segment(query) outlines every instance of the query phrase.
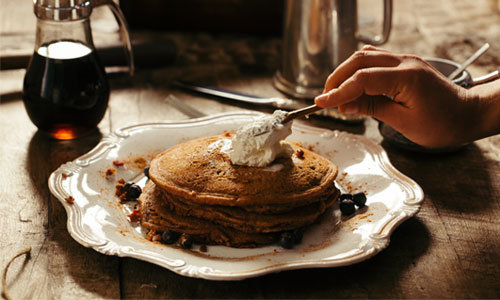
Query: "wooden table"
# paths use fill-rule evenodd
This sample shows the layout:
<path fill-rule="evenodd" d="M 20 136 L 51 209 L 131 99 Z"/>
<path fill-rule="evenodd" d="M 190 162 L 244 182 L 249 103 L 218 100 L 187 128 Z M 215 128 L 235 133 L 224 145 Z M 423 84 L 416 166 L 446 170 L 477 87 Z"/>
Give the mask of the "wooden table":
<path fill-rule="evenodd" d="M 229 36 L 213 36 L 209 34 L 165 34 L 179 45 L 180 54 L 175 63 L 161 68 L 142 70 L 132 79 L 125 76 L 112 76 L 111 81 L 112 92 L 106 116 L 99 126 L 100 134 L 69 142 L 56 142 L 39 133 L 26 114 L 20 95 L 24 70 L 0 71 L 0 268 L 4 268 L 9 260 L 19 251 L 32 246 L 31 259 L 19 257 L 10 266 L 6 279 L 6 286 L 13 298 L 62 298 L 66 299 L 87 298 L 500 298 L 500 135 L 480 140 L 454 153 L 438 155 L 418 154 L 400 150 L 383 141 L 378 131 L 376 121 L 369 119 L 359 126 L 347 125 L 327 120 L 311 120 L 316 126 L 347 131 L 365 136 L 384 147 L 395 167 L 419 183 L 425 192 L 425 200 L 418 215 L 403 223 L 392 235 L 389 247 L 369 260 L 348 267 L 289 271 L 236 282 L 217 282 L 183 277 L 155 265 L 138 260 L 104 255 L 80 245 L 71 238 L 66 229 L 66 213 L 57 199 L 50 194 L 47 184 L 48 175 L 61 164 L 87 152 L 98 143 L 101 137 L 123 126 L 159 120 L 180 120 L 188 117 L 164 101 L 166 95 L 173 94 L 208 114 L 237 110 L 252 110 L 250 106 L 238 106 L 184 93 L 168 87 L 168 83 L 177 78 L 192 79 L 243 92 L 266 96 L 280 96 L 272 86 L 271 78 L 279 63 L 279 39 Z M 396 0 L 392 37 L 385 48 L 395 51 L 448 58 L 461 62 L 486 40 L 492 44 L 490 51 L 469 69 L 475 77 L 500 67 L 500 13 L 496 10 L 497 2 L 492 0 L 466 1 Z M 13 50 L 6 45 L 17 38 L 16 51 L 32 52 L 34 26 L 29 2 L 2 0 L 0 7 L 11 6 L 1 12 L 1 55 Z M 25 20 L 26 27 L 17 28 L 14 21 Z M 150 33 L 136 33 L 135 37 L 146 36 Z M 373 9 L 367 6 L 362 13 L 369 12 Z"/>

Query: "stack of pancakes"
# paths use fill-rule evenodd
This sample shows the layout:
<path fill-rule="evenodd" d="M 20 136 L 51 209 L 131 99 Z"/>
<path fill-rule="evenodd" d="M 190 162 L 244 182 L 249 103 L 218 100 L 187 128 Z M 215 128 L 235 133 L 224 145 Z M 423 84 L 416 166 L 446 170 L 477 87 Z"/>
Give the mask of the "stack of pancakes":
<path fill-rule="evenodd" d="M 211 245 L 215 244 L 236 247 L 252 247 L 276 241 L 283 232 L 301 228 L 315 222 L 334 202 L 340 194 L 334 183 L 337 173 L 337 166 L 328 160 L 306 149 L 299 150 L 300 155 L 295 154 L 290 158 L 281 158 L 264 168 L 233 165 L 228 156 L 222 149 L 229 141 L 228 137 L 221 135 L 194 140 L 174 146 L 156 156 L 151 163 L 149 171 L 150 179 L 144 188 L 139 200 L 141 219 L 141 225 L 145 228 L 159 232 L 169 230 L 190 235 L 196 243 Z M 289 142 L 295 150 L 300 148 L 300 144 Z"/>

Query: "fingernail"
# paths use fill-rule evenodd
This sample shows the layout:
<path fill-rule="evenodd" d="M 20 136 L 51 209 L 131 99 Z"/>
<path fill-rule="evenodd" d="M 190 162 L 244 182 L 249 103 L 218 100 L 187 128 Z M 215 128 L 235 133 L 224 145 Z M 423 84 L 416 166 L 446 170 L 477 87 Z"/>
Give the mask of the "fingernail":
<path fill-rule="evenodd" d="M 329 96 L 329 93 L 324 93 L 320 95 L 315 98 L 314 101 L 317 104 L 324 104 L 325 100 L 326 102 Z"/>
<path fill-rule="evenodd" d="M 346 114 L 354 114 L 359 112 L 359 109 L 357 104 L 355 103 L 346 103 L 348 104 L 341 105 L 339 108 L 339 112 Z"/>

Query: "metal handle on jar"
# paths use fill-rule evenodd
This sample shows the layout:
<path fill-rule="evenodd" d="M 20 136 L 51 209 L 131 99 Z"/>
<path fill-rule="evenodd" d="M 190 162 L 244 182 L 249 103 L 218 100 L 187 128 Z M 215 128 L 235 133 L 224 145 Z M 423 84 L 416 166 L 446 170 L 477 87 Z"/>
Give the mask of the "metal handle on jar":
<path fill-rule="evenodd" d="M 120 27 L 121 38 L 124 46 L 126 49 L 125 54 L 126 52 L 126 58 L 129 66 L 129 70 L 130 76 L 134 76 L 135 68 L 134 59 L 128 25 L 124 16 L 119 6 L 112 0 L 92 0 L 92 6 L 95 7 L 103 5 L 108 5 L 115 17 Z"/>
<path fill-rule="evenodd" d="M 388 39 L 390 34 L 392 23 L 392 7 L 393 3 L 392 0 L 384 0 L 384 9 L 383 7 L 384 12 L 383 27 L 382 34 L 377 36 L 373 37 L 366 36 L 362 34 L 358 34 L 357 39 L 362 42 L 373 45 L 380 45 L 385 43 Z"/>

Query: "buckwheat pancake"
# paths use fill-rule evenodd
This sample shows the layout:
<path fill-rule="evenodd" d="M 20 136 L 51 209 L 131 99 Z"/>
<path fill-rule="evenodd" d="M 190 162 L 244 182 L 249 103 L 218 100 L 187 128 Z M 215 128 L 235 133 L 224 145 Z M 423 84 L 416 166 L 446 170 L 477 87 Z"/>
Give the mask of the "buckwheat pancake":
<path fill-rule="evenodd" d="M 196 242 L 208 244 L 219 244 L 237 247 L 252 247 L 276 241 L 280 233 L 304 227 L 317 221 L 326 210 L 331 207 L 340 194 L 334 183 L 338 168 L 331 161 L 303 148 L 300 157 L 295 154 L 290 158 L 280 158 L 265 168 L 233 165 L 225 151 L 229 139 L 224 136 L 215 136 L 190 141 L 170 148 L 155 157 L 151 163 L 149 171 L 150 180 L 144 188 L 139 200 L 142 226 L 155 231 L 163 231 L 170 230 L 191 235 Z M 290 143 L 294 149 L 300 148 L 299 143 Z"/>
<path fill-rule="evenodd" d="M 157 206 L 158 200 L 162 199 L 160 190 L 150 180 L 146 185 L 139 199 L 140 210 L 141 214 L 141 225 L 145 228 L 161 232 L 167 230 L 171 230 L 176 232 L 189 234 L 196 243 L 211 245 L 222 245 L 234 247 L 254 247 L 276 241 L 279 236 L 279 232 L 265 233 L 253 233 L 243 232 L 227 227 L 219 225 L 210 221 L 190 216 L 185 216 L 177 214 L 174 210 L 169 210 L 167 206 Z"/>
<path fill-rule="evenodd" d="M 289 159 L 278 159 L 267 167 L 252 167 L 233 165 L 223 148 L 231 141 L 226 137 L 221 135 L 198 139 L 173 146 L 155 157 L 151 163 L 149 173 L 151 180 L 162 189 L 173 195 L 192 202 L 201 204 L 233 206 L 282 205 L 299 206 L 319 200 L 326 190 L 330 189 L 337 175 L 338 170 L 337 166 L 325 158 L 306 149 L 302 149 L 304 153 L 302 159 L 294 155 Z M 294 149 L 300 148 L 298 143 L 291 143 Z"/>
<path fill-rule="evenodd" d="M 180 216 L 186 216 L 209 220 L 213 223 L 245 232 L 273 232 L 290 230 L 311 224 L 333 204 L 338 195 L 339 191 L 332 188 L 332 192 L 324 195 L 324 199 L 302 206 L 284 210 L 281 212 L 274 211 L 266 212 L 255 212 L 249 211 L 242 207 L 230 207 L 219 205 L 207 205 L 194 203 L 190 203 L 183 199 L 173 196 L 157 187 L 157 185 L 146 189 L 155 189 L 156 197 L 162 201 L 154 201 L 149 206 L 157 211 L 169 211 Z"/>

